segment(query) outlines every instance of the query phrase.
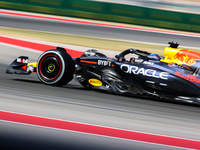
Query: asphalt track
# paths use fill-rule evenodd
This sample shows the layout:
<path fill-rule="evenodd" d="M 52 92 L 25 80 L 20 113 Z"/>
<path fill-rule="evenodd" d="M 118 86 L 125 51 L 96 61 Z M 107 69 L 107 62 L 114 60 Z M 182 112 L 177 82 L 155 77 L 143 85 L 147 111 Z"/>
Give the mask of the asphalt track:
<path fill-rule="evenodd" d="M 156 134 L 195 140 L 199 141 L 200 137 L 199 135 L 200 131 L 199 126 L 200 122 L 199 118 L 200 110 L 198 106 L 189 105 L 181 103 L 175 103 L 167 101 L 161 102 L 157 100 L 150 100 L 133 97 L 116 95 L 102 92 L 103 91 L 90 91 L 86 90 L 82 87 L 74 80 L 64 87 L 59 87 L 47 86 L 41 83 L 35 73 L 29 76 L 11 75 L 5 74 L 6 67 L 19 55 L 26 55 L 31 56 L 30 61 L 35 61 L 40 54 L 4 45 L 0 45 L 1 56 L 0 57 L 0 101 L 1 99 L 0 110 L 22 113 L 53 118 L 93 124 L 110 127 Z M 44 148 L 56 148 L 63 149 L 67 148 L 74 149 L 82 149 L 83 147 L 89 149 L 125 149 L 149 149 L 181 149 L 183 148 L 178 148 L 154 144 L 124 140 L 67 131 L 56 130 L 34 126 L 30 126 L 8 122 L 0 121 L 0 141 L 3 142 L 2 146 L 11 148 L 15 147 L 24 148 L 24 149 L 28 146 L 33 149 Z M 14 144 L 9 145 L 10 141 Z"/>
<path fill-rule="evenodd" d="M 195 106 L 177 102 L 163 101 L 153 100 L 127 96 L 123 96 L 106 93 L 99 91 L 90 91 L 86 90 L 82 87 L 74 80 L 64 87 L 59 87 L 47 86 L 41 83 L 35 74 L 28 76 L 9 75 L 5 74 L 6 67 L 19 55 L 24 55 L 31 56 L 30 61 L 34 61 L 38 58 L 39 53 L 32 52 L 0 44 L 0 50 L 1 54 L 0 59 L 0 101 L 1 99 L 0 110 L 22 113 L 53 118 L 67 120 L 117 128 L 123 128 L 123 129 L 150 133 L 195 140 L 200 141 L 200 131 L 199 126 L 200 122 L 199 117 L 200 111 L 199 106 Z M 24 149 L 28 147 L 34 149 L 49 147 L 48 148 L 60 149 L 71 148 L 83 149 L 83 147 L 87 149 L 160 149 L 183 149 L 174 147 L 131 141 L 80 133 L 43 128 L 35 126 L 29 126 L 21 124 L 16 124 L 9 122 L 4 122 L 0 121 L 0 140 L 1 146 L 6 149 L 7 147 L 12 148 L 16 146 Z"/>

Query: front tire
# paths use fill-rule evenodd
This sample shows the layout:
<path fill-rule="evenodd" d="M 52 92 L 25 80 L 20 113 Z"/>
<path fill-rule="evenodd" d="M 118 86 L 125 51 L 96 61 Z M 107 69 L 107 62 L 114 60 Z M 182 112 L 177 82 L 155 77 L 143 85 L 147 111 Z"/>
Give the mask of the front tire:
<path fill-rule="evenodd" d="M 65 51 L 64 50 L 52 49 L 53 50 L 49 50 L 41 54 L 37 62 L 37 75 L 40 80 L 44 83 L 50 85 L 54 85 L 61 86 L 66 84 L 73 79 L 74 69 L 74 64 L 73 60 L 69 54 Z"/>

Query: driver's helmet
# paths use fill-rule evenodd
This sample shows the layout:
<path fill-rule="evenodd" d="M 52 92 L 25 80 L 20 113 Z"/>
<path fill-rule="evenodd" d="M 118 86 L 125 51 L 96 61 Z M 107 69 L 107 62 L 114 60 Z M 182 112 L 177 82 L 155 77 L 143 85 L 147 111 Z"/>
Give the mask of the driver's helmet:
<path fill-rule="evenodd" d="M 151 59 L 160 60 L 161 58 L 161 56 L 157 54 L 153 53 L 152 53 L 147 57 Z"/>

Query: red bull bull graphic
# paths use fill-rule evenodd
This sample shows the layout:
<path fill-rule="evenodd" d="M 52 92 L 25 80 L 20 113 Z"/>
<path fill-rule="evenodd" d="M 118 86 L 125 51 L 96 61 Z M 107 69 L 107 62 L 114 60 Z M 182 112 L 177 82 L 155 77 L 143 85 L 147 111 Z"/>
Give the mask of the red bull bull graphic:
<path fill-rule="evenodd" d="M 173 56 L 173 58 L 176 62 L 188 65 L 190 66 L 196 63 L 196 60 L 200 60 L 200 57 L 198 56 L 192 51 L 184 49 L 180 50 L 179 50 L 176 55 Z"/>
<path fill-rule="evenodd" d="M 182 75 L 180 72 L 176 72 L 175 75 L 185 79 L 191 82 L 198 83 L 200 83 L 200 79 L 196 78 L 196 76 L 195 75 L 191 75 L 189 74 L 186 76 Z"/>
<path fill-rule="evenodd" d="M 168 63 L 175 63 L 180 65 L 184 64 L 190 66 L 194 65 L 194 63 L 195 65 L 197 60 L 200 60 L 200 53 L 190 50 L 184 49 L 170 48 L 168 46 L 165 50 L 165 59 L 160 61 L 162 61 Z"/>

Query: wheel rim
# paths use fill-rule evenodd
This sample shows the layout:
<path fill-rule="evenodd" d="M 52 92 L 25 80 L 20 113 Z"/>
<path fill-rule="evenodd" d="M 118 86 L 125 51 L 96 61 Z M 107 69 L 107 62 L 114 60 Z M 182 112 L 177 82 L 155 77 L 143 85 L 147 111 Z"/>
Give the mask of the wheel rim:
<path fill-rule="evenodd" d="M 51 72 L 55 71 L 55 64 L 51 63 L 48 65 L 48 71 Z"/>
<path fill-rule="evenodd" d="M 60 74 L 62 66 L 60 59 L 56 55 L 50 54 L 45 56 L 41 59 L 39 66 L 39 70 L 40 74 L 44 79 L 49 80 L 53 80 L 57 78 Z"/>

